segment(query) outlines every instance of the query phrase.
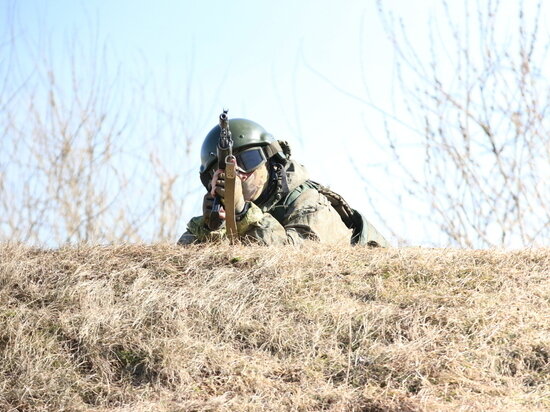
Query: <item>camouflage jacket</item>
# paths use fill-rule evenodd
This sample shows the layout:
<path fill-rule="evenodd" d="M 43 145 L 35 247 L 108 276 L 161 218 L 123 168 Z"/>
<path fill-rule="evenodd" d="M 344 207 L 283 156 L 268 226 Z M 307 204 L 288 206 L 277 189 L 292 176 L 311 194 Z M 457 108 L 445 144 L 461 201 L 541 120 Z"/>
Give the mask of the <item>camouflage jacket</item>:
<path fill-rule="evenodd" d="M 267 199 L 258 199 L 256 203 L 252 203 L 243 218 L 236 223 L 240 238 L 266 245 L 298 244 L 307 239 L 332 244 L 367 244 L 371 246 L 389 246 L 386 240 L 356 211 L 352 209 L 347 210 L 356 213 L 352 216 L 356 223 L 344 222 L 341 209 L 335 206 L 334 195 L 347 206 L 343 199 L 323 186 L 311 181 L 305 168 L 294 161 L 290 161 L 285 168 L 280 170 L 277 179 L 273 179 L 276 188 Z M 203 217 L 198 216 L 191 219 L 187 226 L 187 230 L 177 242 L 181 244 L 220 240 L 225 237 L 225 225 L 214 232 L 205 227 Z"/>

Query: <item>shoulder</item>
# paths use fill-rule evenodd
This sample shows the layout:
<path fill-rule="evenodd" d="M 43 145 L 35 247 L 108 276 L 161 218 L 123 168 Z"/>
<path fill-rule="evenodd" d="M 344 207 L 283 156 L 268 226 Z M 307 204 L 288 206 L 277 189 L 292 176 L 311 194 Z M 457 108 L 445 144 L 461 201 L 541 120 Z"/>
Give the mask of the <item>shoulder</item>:
<path fill-rule="evenodd" d="M 288 187 L 291 192 L 309 180 L 309 173 L 305 167 L 297 162 L 291 159 L 285 167 L 285 171 Z"/>
<path fill-rule="evenodd" d="M 314 182 L 308 180 L 292 190 L 275 208 L 274 217 L 280 221 L 291 219 L 297 215 L 312 214 L 322 209 L 332 208 L 330 202 L 319 190 L 319 185 Z"/>

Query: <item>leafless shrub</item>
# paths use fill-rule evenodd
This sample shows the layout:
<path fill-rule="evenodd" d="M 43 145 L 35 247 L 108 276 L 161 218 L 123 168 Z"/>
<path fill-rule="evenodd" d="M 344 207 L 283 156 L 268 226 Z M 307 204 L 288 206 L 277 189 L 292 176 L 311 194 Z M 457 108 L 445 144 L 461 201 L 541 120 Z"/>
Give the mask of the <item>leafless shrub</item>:
<path fill-rule="evenodd" d="M 173 240 L 181 229 L 178 223 L 182 216 L 183 203 L 190 186 L 187 182 L 192 129 L 189 113 L 181 103 L 187 91 L 161 106 L 155 94 L 157 85 L 151 81 L 145 87 L 129 80 L 129 72 L 101 42 L 96 31 L 86 41 L 77 33 L 62 47 L 53 48 L 47 32 L 41 33 L 42 39 L 29 38 L 18 24 L 13 10 L 0 46 L 2 61 L 0 92 L 0 127 L 2 143 L 0 158 L 0 240 L 14 240 L 40 244 L 57 245 L 69 242 L 91 241 L 95 242 Z"/>
<path fill-rule="evenodd" d="M 417 145 L 415 154 L 399 146 L 404 142 L 396 137 L 400 133 L 398 124 L 388 120 L 387 146 L 403 169 L 403 189 L 429 207 L 429 216 L 419 216 L 428 224 L 434 224 L 450 244 L 472 247 L 543 245 L 550 236 L 550 191 L 547 186 L 550 175 L 550 85 L 547 67 L 550 38 L 546 27 L 542 0 L 535 4 L 523 2 L 478 1 L 455 4 L 442 0 L 440 4 L 445 19 L 430 22 L 429 50 L 423 50 L 411 41 L 404 22 L 395 18 L 379 0 L 378 6 L 396 57 L 395 65 L 400 97 L 418 132 L 406 146 Z M 415 156 L 423 159 L 423 169 L 415 168 L 407 158 Z"/>

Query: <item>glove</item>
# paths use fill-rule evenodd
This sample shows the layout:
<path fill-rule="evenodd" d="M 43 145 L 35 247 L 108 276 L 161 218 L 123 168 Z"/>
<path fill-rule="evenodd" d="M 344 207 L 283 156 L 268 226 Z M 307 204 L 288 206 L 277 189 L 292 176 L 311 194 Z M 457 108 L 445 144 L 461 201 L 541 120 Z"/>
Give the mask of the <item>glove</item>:
<path fill-rule="evenodd" d="M 222 199 L 222 203 L 224 203 L 225 193 L 225 175 L 224 170 L 218 169 L 214 174 L 212 181 L 212 189 L 209 194 L 213 196 L 217 195 Z M 246 203 L 243 195 L 242 184 L 241 179 L 237 176 L 235 180 L 235 197 L 234 195 L 235 213 L 240 214 L 244 210 Z"/>
<path fill-rule="evenodd" d="M 211 216 L 212 210 L 213 208 L 214 198 L 210 192 L 207 192 L 203 199 L 203 205 L 202 207 L 204 224 L 208 229 L 214 231 L 219 229 L 224 223 L 225 215 L 222 208 L 218 216 Z"/>

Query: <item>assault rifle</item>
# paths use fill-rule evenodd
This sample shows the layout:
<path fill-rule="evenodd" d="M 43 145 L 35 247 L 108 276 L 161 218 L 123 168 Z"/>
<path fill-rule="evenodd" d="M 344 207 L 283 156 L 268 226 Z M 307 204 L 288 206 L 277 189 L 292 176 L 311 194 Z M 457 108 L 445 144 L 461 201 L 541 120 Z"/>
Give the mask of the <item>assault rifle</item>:
<path fill-rule="evenodd" d="M 219 117 L 220 135 L 217 148 L 218 169 L 225 170 L 225 188 L 224 207 L 226 218 L 226 229 L 229 239 L 233 242 L 237 237 L 237 230 L 235 216 L 235 207 L 234 203 L 236 171 L 236 159 L 232 154 L 233 142 L 229 126 L 229 118 L 227 114 L 228 110 L 224 109 Z M 219 213 L 222 206 L 220 197 L 216 195 L 213 205 L 209 220 L 211 227 L 219 227 L 220 219 Z"/>

